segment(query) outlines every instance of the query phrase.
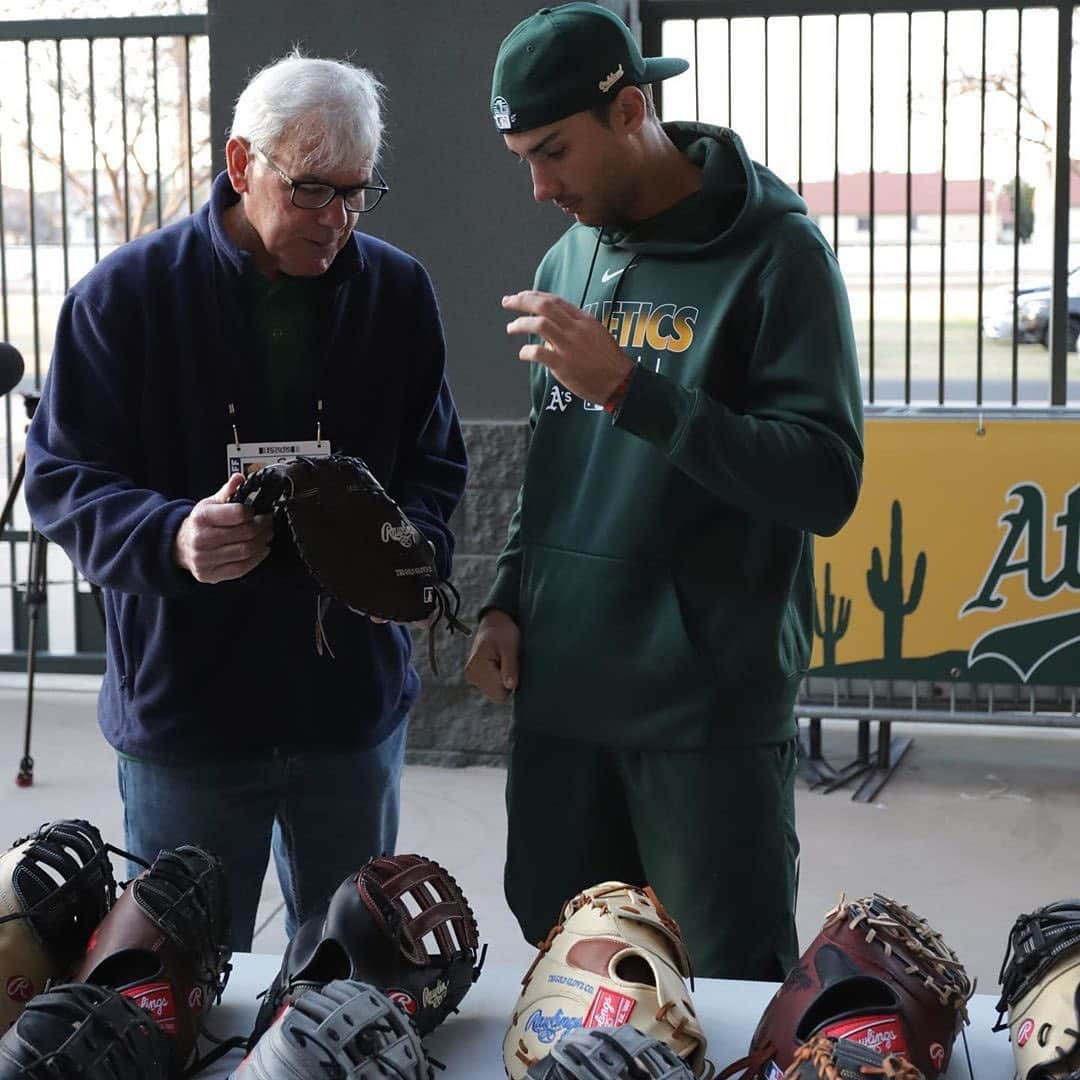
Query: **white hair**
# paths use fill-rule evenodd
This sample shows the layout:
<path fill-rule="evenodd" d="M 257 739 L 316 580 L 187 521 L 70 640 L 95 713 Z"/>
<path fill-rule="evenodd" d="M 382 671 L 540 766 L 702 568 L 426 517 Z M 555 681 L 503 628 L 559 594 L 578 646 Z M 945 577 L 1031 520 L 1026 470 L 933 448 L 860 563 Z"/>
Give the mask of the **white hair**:
<path fill-rule="evenodd" d="M 381 102 L 383 87 L 367 69 L 339 61 L 306 57 L 295 51 L 260 70 L 249 82 L 236 101 L 230 135 L 245 138 L 270 154 L 289 135 L 305 136 L 313 128 L 323 131 L 323 137 L 307 150 L 299 164 L 310 170 L 352 168 L 376 164 L 382 141 Z"/>

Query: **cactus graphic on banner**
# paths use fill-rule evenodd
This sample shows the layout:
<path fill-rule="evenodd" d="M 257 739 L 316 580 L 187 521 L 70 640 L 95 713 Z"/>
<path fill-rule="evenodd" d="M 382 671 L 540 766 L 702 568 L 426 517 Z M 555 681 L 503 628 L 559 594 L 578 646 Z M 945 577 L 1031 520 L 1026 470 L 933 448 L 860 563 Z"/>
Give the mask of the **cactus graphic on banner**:
<path fill-rule="evenodd" d="M 815 602 L 814 617 L 814 631 L 823 641 L 823 668 L 834 668 L 836 661 L 836 644 L 845 634 L 849 624 L 852 601 L 848 598 L 834 596 L 831 587 L 831 563 L 826 562 L 824 570 L 825 584 L 823 603 L 823 615 L 819 615 L 818 608 Z"/>
<path fill-rule="evenodd" d="M 922 596 L 927 561 L 925 552 L 920 552 L 916 559 L 911 588 L 905 601 L 904 596 L 904 577 L 902 543 L 902 513 L 900 501 L 895 499 L 892 503 L 888 578 L 883 575 L 881 550 L 875 546 L 872 551 L 871 567 L 867 574 L 868 591 L 875 606 L 882 611 L 884 618 L 884 649 L 883 656 L 886 661 L 898 661 L 902 655 L 903 620 L 917 608 Z"/>

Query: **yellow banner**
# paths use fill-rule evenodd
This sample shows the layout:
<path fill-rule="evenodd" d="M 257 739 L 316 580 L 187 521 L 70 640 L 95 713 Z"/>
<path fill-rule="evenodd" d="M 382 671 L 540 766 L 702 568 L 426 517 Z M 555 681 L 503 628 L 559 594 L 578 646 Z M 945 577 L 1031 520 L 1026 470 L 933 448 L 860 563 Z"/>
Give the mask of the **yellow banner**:
<path fill-rule="evenodd" d="M 1080 683 L 1080 422 L 1066 419 L 915 419 L 899 417 L 867 419 L 865 480 L 856 513 L 838 536 L 816 541 L 815 568 L 818 592 L 812 674 L 854 677 L 944 679 L 1060 685 Z"/>

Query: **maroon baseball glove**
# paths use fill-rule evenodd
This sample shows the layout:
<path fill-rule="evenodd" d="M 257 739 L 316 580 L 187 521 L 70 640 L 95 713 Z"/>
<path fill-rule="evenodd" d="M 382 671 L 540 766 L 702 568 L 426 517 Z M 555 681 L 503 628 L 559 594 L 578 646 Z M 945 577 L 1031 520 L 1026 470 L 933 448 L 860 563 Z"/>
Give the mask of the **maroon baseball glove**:
<path fill-rule="evenodd" d="M 157 1020 L 170 1041 L 170 1075 L 179 1075 L 190 1061 L 208 1009 L 219 1000 L 229 974 L 229 909 L 221 860 L 199 848 L 185 845 L 159 854 L 150 868 L 129 884 L 91 938 L 85 954 L 73 980 L 109 987 L 132 999 Z"/>
<path fill-rule="evenodd" d="M 896 1055 L 910 1060 L 924 1075 L 933 1078 L 947 1070 L 954 1040 L 967 1018 L 966 1004 L 974 989 L 961 963 L 936 930 L 902 904 L 878 895 L 840 904 L 826 916 L 822 931 L 794 966 L 768 1006 L 754 1034 L 747 1062 L 747 1076 L 762 1079 L 789 1067 L 799 1046 L 815 1036 L 851 1039 L 885 1056 Z"/>

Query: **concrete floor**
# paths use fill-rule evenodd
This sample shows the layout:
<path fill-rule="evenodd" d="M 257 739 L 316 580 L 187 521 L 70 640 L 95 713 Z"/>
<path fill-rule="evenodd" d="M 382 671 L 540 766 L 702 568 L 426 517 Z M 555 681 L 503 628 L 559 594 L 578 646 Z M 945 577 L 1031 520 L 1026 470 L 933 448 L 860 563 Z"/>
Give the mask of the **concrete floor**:
<path fill-rule="evenodd" d="M 877 890 L 904 902 L 940 930 L 985 993 L 994 993 L 1007 933 L 1017 913 L 1080 893 L 1080 732 L 895 725 L 894 732 L 915 734 L 915 742 L 896 774 L 872 804 L 853 803 L 847 790 L 822 795 L 800 782 L 797 797 L 798 824 L 803 848 L 798 919 L 801 944 L 807 945 L 842 892 L 854 898 Z M 22 750 L 26 679 L 0 675 L 0 849 L 50 819 L 78 816 L 94 821 L 107 839 L 122 846 L 121 808 L 115 782 L 115 759 L 95 725 L 95 679 L 39 675 L 34 702 L 35 785 L 21 790 L 13 784 Z M 501 876 L 505 827 L 502 803 L 504 771 L 493 768 L 442 769 L 409 765 L 403 778 L 403 817 L 398 850 L 419 852 L 438 860 L 454 874 L 472 904 L 492 961 L 527 966 L 532 957 L 502 899 Z M 280 893 L 272 871 L 264 888 L 255 950 L 279 954 L 285 943 Z M 854 756 L 854 725 L 839 723 L 825 725 L 824 754 L 837 765 Z"/>

